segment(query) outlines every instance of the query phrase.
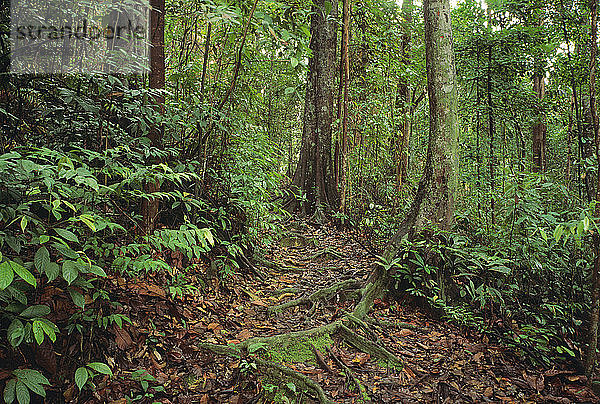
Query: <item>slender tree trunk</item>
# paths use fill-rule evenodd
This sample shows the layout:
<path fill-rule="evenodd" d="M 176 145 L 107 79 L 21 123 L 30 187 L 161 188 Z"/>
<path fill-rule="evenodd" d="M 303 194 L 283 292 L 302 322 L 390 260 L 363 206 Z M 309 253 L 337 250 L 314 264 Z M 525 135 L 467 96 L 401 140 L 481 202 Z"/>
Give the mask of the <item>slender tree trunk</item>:
<path fill-rule="evenodd" d="M 476 166 L 477 172 L 476 183 L 477 189 L 480 193 L 482 189 L 481 172 L 482 161 L 481 150 L 481 143 L 480 139 L 481 135 L 481 102 L 480 79 L 479 74 L 476 79 L 476 150 Z M 477 70 L 480 71 L 480 64 L 481 50 L 479 46 L 477 46 Z M 477 204 L 478 216 L 481 220 L 481 198 L 477 196 Z"/>
<path fill-rule="evenodd" d="M 491 224 L 495 225 L 495 200 L 494 196 L 495 188 L 495 165 L 496 165 L 494 148 L 495 126 L 492 93 L 492 79 L 491 75 L 492 53 L 492 44 L 488 48 L 487 84 L 487 99 L 489 140 L 489 163 L 490 185 L 490 204 Z"/>
<path fill-rule="evenodd" d="M 151 38 L 149 86 L 151 90 L 158 90 L 152 97 L 152 102 L 156 109 L 157 113 L 164 114 L 164 96 L 162 91 L 165 87 L 164 29 L 165 23 L 164 17 L 165 11 L 165 0 L 151 0 L 150 4 L 151 8 L 150 17 L 150 32 Z M 144 219 L 144 225 L 146 233 L 150 232 L 155 228 L 159 207 L 159 200 L 152 198 L 142 200 L 141 212 Z M 162 147 L 163 127 L 152 126 L 148 136 L 153 147 Z M 152 193 L 159 191 L 159 184 L 155 182 L 150 182 L 146 184 L 146 193 Z"/>
<path fill-rule="evenodd" d="M 568 117 L 567 142 L 567 154 L 566 177 L 566 185 L 568 190 L 571 190 L 571 183 L 572 167 L 573 157 L 572 153 L 573 131 L 573 120 L 574 104 L 574 100 L 572 96 L 571 98 L 570 109 Z"/>
<path fill-rule="evenodd" d="M 595 366 L 600 315 L 600 235 L 596 232 L 593 236 L 593 244 L 595 256 L 594 265 L 592 271 L 591 298 L 591 308 L 589 326 L 589 341 L 585 361 L 585 366 L 586 374 L 590 381 Z M 595 144 L 595 150 L 598 168 L 600 169 L 600 137 L 598 119 L 596 107 L 596 85 L 595 81 L 597 49 L 597 0 L 590 0 L 591 18 L 590 75 L 590 112 L 594 134 Z M 597 177 L 598 182 L 596 186 L 596 201 L 595 216 L 600 217 L 600 173 Z"/>
<path fill-rule="evenodd" d="M 292 181 L 293 185 L 303 192 L 305 199 L 300 203 L 298 199 L 294 199 L 288 209 L 295 210 L 299 208 L 303 213 L 311 215 L 318 212 L 322 213 L 326 211 L 337 210 L 341 201 L 335 179 L 333 162 L 331 154 L 332 142 L 332 121 L 334 110 L 334 94 L 337 36 L 337 26 L 335 22 L 337 15 L 337 2 L 333 2 L 330 16 L 326 15 L 326 0 L 315 0 L 312 10 L 311 23 L 311 36 L 310 47 L 312 54 L 309 63 L 306 92 L 302 141 L 299 159 Z"/>
<path fill-rule="evenodd" d="M 532 160 L 533 166 L 532 168 L 534 172 L 541 172 L 545 171 L 546 161 L 546 139 L 547 127 L 545 123 L 545 117 L 541 110 L 541 106 L 538 106 L 537 117 L 537 121 L 534 125 L 532 131 Z M 545 84 L 543 74 L 538 68 L 533 77 L 533 86 L 535 94 L 539 101 L 541 102 L 545 95 Z"/>
<path fill-rule="evenodd" d="M 209 22 L 208 24 L 205 43 L 204 49 L 203 60 L 203 65 L 201 79 L 200 96 L 200 100 L 203 101 L 204 97 L 204 92 L 207 73 L 207 69 L 209 57 L 210 43 L 211 37 L 212 23 Z"/>
<path fill-rule="evenodd" d="M 402 122 L 400 139 L 399 139 L 396 175 L 396 188 L 400 191 L 407 180 L 408 174 L 409 152 L 409 146 L 411 130 L 411 100 L 409 84 L 406 76 L 400 78 L 399 89 L 400 100 L 402 104 Z M 412 21 L 412 14 L 413 4 L 412 0 L 404 0 L 402 4 L 402 17 L 405 25 L 402 36 L 401 53 L 401 64 L 406 70 L 410 62 L 409 55 L 411 37 L 410 28 L 410 24 Z"/>

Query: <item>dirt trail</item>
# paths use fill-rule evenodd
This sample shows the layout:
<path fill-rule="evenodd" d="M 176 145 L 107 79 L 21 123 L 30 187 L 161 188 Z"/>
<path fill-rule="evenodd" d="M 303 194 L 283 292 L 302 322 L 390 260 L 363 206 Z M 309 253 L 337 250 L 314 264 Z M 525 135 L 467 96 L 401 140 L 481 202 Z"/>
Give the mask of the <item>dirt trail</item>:
<path fill-rule="evenodd" d="M 165 388 L 165 393 L 156 393 L 154 400 L 165 403 L 249 403 L 294 402 L 292 398 L 306 387 L 294 377 L 285 376 L 275 368 L 267 369 L 260 365 L 265 360 L 282 363 L 284 367 L 309 378 L 320 385 L 328 399 L 336 403 L 358 403 L 362 398 L 374 403 L 480 403 L 547 402 L 552 403 L 597 402 L 596 398 L 584 385 L 582 377 L 567 369 L 554 369 L 544 372 L 528 367 L 509 349 L 491 343 L 484 337 L 466 334 L 453 325 L 432 319 L 422 311 L 399 304 L 377 301 L 371 317 L 374 321 L 356 333 L 384 347 L 402 362 L 402 366 L 393 366 L 356 348 L 334 334 L 302 338 L 273 347 L 257 344 L 251 345 L 236 358 L 197 348 L 201 342 L 234 346 L 254 337 L 264 337 L 303 330 L 332 323 L 351 311 L 355 303 L 352 294 L 358 289 L 354 281 L 365 281 L 375 260 L 349 234 L 329 227 L 314 227 L 301 222 L 287 224 L 284 235 L 267 251 L 256 267 L 267 279 L 263 283 L 255 276 L 236 274 L 209 295 L 204 292 L 193 298 L 188 297 L 175 306 L 159 304 L 132 314 L 135 323 L 126 330 L 133 341 L 144 341 L 144 352 L 137 359 Z M 274 307 L 303 298 L 336 284 L 342 284 L 344 289 L 316 299 L 278 311 Z M 309 388 L 295 402 L 317 402 Z M 135 354 L 124 368 L 136 362 Z M 147 326 L 149 319 L 156 325 L 153 329 Z M 152 337 L 158 342 L 148 344 Z"/>

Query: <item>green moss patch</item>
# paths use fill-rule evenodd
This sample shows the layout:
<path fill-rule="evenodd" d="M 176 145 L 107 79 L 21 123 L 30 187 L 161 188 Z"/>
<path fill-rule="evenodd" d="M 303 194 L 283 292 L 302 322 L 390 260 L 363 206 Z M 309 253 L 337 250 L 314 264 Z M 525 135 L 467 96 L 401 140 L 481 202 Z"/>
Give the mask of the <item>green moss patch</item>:
<path fill-rule="evenodd" d="M 323 352 L 326 351 L 326 347 L 332 347 L 333 341 L 329 333 L 316 336 L 309 336 L 283 340 L 277 344 L 267 348 L 267 352 L 268 360 L 281 363 L 305 363 L 316 364 L 316 359 L 312 348 L 314 347 Z"/>

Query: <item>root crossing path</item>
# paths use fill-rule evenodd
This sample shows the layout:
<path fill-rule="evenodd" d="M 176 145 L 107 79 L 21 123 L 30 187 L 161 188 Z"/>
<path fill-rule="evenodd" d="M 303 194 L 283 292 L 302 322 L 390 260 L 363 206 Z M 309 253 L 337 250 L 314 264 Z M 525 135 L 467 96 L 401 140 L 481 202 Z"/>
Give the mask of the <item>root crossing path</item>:
<path fill-rule="evenodd" d="M 376 300 L 374 307 L 366 317 L 360 318 L 352 314 L 367 278 L 376 260 L 348 233 L 328 227 L 316 227 L 297 221 L 287 224 L 284 232 L 273 240 L 266 252 L 255 258 L 256 269 L 265 278 L 236 276 L 227 284 L 221 284 L 214 298 L 206 299 L 199 308 L 205 314 L 198 323 L 197 348 L 194 371 L 190 380 L 197 380 L 187 396 L 190 402 L 213 403 L 357 403 L 364 402 L 387 403 L 453 403 L 596 402 L 596 398 L 584 385 L 584 379 L 568 369 L 540 370 L 526 366 L 511 349 L 490 342 L 486 337 L 435 319 L 424 311 L 406 304 Z"/>

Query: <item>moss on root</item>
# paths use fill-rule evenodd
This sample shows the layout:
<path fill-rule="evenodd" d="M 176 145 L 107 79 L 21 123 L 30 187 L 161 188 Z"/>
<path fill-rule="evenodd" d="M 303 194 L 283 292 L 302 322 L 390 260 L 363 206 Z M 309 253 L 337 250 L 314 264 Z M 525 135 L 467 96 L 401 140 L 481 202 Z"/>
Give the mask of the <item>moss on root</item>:
<path fill-rule="evenodd" d="M 330 335 L 326 334 L 311 336 L 304 336 L 294 339 L 285 339 L 266 348 L 269 360 L 281 363 L 305 363 L 316 364 L 316 359 L 313 351 L 313 347 L 323 352 L 329 347 L 333 346 L 333 341 Z"/>

